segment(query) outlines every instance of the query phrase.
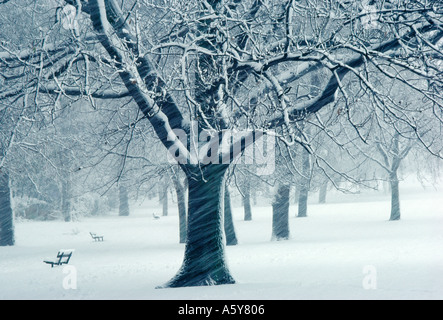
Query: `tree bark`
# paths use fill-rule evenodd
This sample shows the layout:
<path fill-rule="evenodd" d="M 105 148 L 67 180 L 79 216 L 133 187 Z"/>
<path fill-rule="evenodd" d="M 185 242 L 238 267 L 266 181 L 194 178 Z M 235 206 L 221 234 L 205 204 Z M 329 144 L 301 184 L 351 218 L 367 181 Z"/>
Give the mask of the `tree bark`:
<path fill-rule="evenodd" d="M 205 166 L 185 165 L 184 170 L 187 176 L 189 192 L 188 203 L 188 222 L 187 239 L 183 263 L 181 268 L 175 277 L 161 287 L 176 287 L 231 284 L 235 282 L 228 269 L 224 256 L 225 247 L 223 233 L 223 224 L 224 176 L 229 165 L 222 165 L 210 164 Z"/>
<path fill-rule="evenodd" d="M 229 246 L 236 245 L 238 244 L 238 242 L 235 231 L 233 220 L 232 211 L 232 207 L 230 197 L 230 193 L 227 185 L 225 186 L 224 197 L 224 228 L 226 240 L 226 244 Z"/>
<path fill-rule="evenodd" d="M 310 156 L 307 151 L 303 149 L 302 152 L 302 171 L 303 175 L 300 187 L 299 188 L 298 209 L 298 213 L 297 217 L 307 217 L 307 205 L 309 189 L 310 181 Z"/>
<path fill-rule="evenodd" d="M 399 187 L 398 170 L 400 166 L 402 159 L 406 156 L 410 149 L 408 146 L 403 152 L 400 152 L 400 145 L 399 143 L 400 135 L 397 131 L 393 138 L 392 151 L 394 155 L 393 157 L 389 174 L 390 178 L 391 196 L 391 208 L 390 221 L 400 220 L 401 215 L 400 212 Z"/>
<path fill-rule="evenodd" d="M 168 216 L 168 186 L 166 182 L 163 185 L 163 187 L 160 193 L 160 200 L 162 204 L 162 215 L 164 216 Z"/>
<path fill-rule="evenodd" d="M 298 213 L 297 217 L 307 217 L 307 207 L 308 195 L 308 191 L 306 187 L 302 187 L 299 194 L 298 207 Z"/>
<path fill-rule="evenodd" d="M 251 200 L 251 194 L 250 181 L 248 180 L 245 185 L 243 202 L 244 210 L 244 220 L 247 221 L 251 221 L 252 219 Z"/>
<path fill-rule="evenodd" d="M 390 176 L 391 199 L 391 206 L 390 221 L 393 221 L 400 220 L 401 215 L 400 211 L 399 190 L 399 181 L 397 176 L 397 172 L 393 172 Z"/>
<path fill-rule="evenodd" d="M 187 225 L 187 219 L 185 192 L 185 187 L 180 183 L 179 178 L 175 176 L 175 172 L 172 177 L 176 192 L 179 218 L 179 242 L 182 243 L 186 243 Z"/>
<path fill-rule="evenodd" d="M 129 207 L 129 202 L 127 188 L 121 185 L 119 187 L 119 216 L 129 216 L 130 212 Z"/>
<path fill-rule="evenodd" d="M 15 242 L 14 235 L 13 213 L 11 205 L 11 198 L 9 182 L 9 175 L 1 170 L 0 171 L 0 246 L 13 246 Z"/>
<path fill-rule="evenodd" d="M 282 184 L 279 186 L 272 204 L 273 213 L 272 228 L 272 240 L 288 240 L 290 235 L 289 230 L 289 203 L 290 185 Z"/>

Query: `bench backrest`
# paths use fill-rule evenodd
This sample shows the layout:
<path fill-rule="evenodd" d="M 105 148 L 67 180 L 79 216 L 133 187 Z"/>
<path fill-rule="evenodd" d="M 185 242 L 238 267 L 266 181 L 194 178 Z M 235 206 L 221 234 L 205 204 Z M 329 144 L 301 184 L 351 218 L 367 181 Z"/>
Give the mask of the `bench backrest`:
<path fill-rule="evenodd" d="M 67 252 L 59 251 L 57 255 L 58 260 L 59 259 L 58 263 L 61 264 L 68 264 L 69 261 L 72 255 L 72 252 Z"/>

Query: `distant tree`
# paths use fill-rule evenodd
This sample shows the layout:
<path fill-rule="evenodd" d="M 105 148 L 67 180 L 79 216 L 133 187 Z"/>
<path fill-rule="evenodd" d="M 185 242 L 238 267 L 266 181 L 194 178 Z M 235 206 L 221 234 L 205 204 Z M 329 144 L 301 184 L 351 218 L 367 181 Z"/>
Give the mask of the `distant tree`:
<path fill-rule="evenodd" d="M 233 221 L 233 211 L 231 202 L 231 198 L 228 184 L 225 185 L 224 198 L 224 230 L 226 239 L 226 243 L 228 246 L 237 245 L 238 243 Z"/>
<path fill-rule="evenodd" d="M 294 162 L 291 156 L 291 152 L 290 148 L 286 148 L 285 144 L 278 144 L 277 153 L 278 154 L 276 162 L 276 173 L 271 177 L 269 179 L 274 186 L 274 191 L 272 203 L 272 233 L 271 240 L 288 240 L 290 237 L 289 222 L 289 211 L 290 193 L 291 185 L 295 179 Z"/>
<path fill-rule="evenodd" d="M 129 216 L 130 212 L 129 205 L 128 192 L 125 186 L 121 185 L 119 187 L 119 216 Z"/>
<path fill-rule="evenodd" d="M 361 154 L 355 156 L 367 158 L 372 164 L 376 163 L 385 173 L 380 176 L 377 169 L 372 166 L 366 167 L 368 172 L 372 172 L 378 178 L 388 182 L 391 195 L 390 221 L 400 220 L 401 216 L 400 203 L 400 191 L 399 186 L 400 182 L 399 171 L 401 165 L 413 148 L 418 148 L 424 151 L 425 149 L 419 139 L 416 138 L 416 130 L 398 119 L 394 114 L 387 114 L 372 123 L 371 130 L 362 130 L 356 131 L 354 126 L 348 126 L 346 130 L 349 137 L 353 136 L 357 139 L 352 140 L 353 148 Z M 408 90 L 401 92 L 399 88 L 394 85 L 385 90 L 390 90 L 391 99 L 400 99 L 393 102 L 399 105 L 407 105 L 414 104 L 419 105 L 423 102 L 419 100 Z M 355 104 L 376 104 L 373 100 L 368 97 L 366 92 L 356 92 L 356 99 Z M 369 121 L 375 116 L 369 114 L 369 110 L 364 110 L 368 113 L 362 112 L 354 118 L 357 121 Z M 429 128 L 423 117 L 418 117 L 414 120 L 421 129 L 425 129 L 429 132 L 434 129 Z M 375 108 L 375 113 L 381 112 Z M 438 134 L 433 133 L 432 136 L 436 137 Z M 355 135 L 358 131 L 358 137 Z"/>
<path fill-rule="evenodd" d="M 232 180 L 235 182 L 234 184 L 241 197 L 241 200 L 243 208 L 243 221 L 252 221 L 252 205 L 251 201 L 252 195 L 251 184 L 255 183 L 254 188 L 255 189 L 259 187 L 253 180 L 254 178 L 253 170 L 254 172 L 254 166 L 248 166 L 240 164 L 236 166 L 233 172 L 233 176 Z M 252 172 L 249 170 L 252 169 Z"/>
<path fill-rule="evenodd" d="M 0 246 L 11 246 L 15 244 L 14 225 L 14 217 L 11 204 L 11 197 L 10 180 L 9 175 L 5 166 L 6 162 L 6 157 L 15 135 L 14 133 L 9 137 L 4 136 L 3 130 L 0 130 Z M 0 111 L 0 129 L 2 125 L 4 127 L 8 124 L 1 121 L 6 118 L 4 114 L 5 112 Z"/>
<path fill-rule="evenodd" d="M 391 136 L 385 130 L 383 130 L 382 138 L 375 141 L 375 147 L 376 153 L 371 154 L 371 159 L 374 159 L 387 173 L 387 180 L 389 183 L 391 195 L 391 204 L 390 219 L 391 221 L 400 220 L 401 216 L 400 203 L 400 196 L 399 185 L 400 181 L 398 172 L 402 162 L 407 156 L 413 146 L 413 140 L 403 138 L 398 131 L 394 131 Z M 376 159 L 378 154 L 378 156 L 381 160 Z"/>
<path fill-rule="evenodd" d="M 250 179 L 246 179 L 245 183 L 244 181 L 243 197 L 242 202 L 243 200 L 244 214 L 244 220 L 247 221 L 251 221 L 252 219 L 252 215 L 251 196 L 251 181 Z"/>
<path fill-rule="evenodd" d="M 13 246 L 15 242 L 14 229 L 13 218 L 14 220 L 11 204 L 11 199 L 9 183 L 9 175 L 4 169 L 0 168 L 0 246 Z"/>
<path fill-rule="evenodd" d="M 289 225 L 289 201 L 290 185 L 286 183 L 279 183 L 276 189 L 275 197 L 272 203 L 272 212 L 273 210 L 272 219 L 272 240 L 288 240 L 290 236 Z"/>
<path fill-rule="evenodd" d="M 307 217 L 307 213 L 308 197 L 312 176 L 312 171 L 311 158 L 309 152 L 303 148 L 301 148 L 301 151 L 297 154 L 301 155 L 301 175 L 299 179 L 298 192 L 298 210 L 297 217 Z"/>

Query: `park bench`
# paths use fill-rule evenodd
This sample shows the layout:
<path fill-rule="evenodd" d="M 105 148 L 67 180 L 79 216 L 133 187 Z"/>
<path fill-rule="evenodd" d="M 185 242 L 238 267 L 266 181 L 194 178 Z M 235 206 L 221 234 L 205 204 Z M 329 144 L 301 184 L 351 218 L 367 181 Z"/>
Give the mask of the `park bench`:
<path fill-rule="evenodd" d="M 55 260 L 56 261 L 49 261 L 45 260 L 42 262 L 44 262 L 51 265 L 51 267 L 55 267 L 53 266 L 56 265 L 68 264 L 74 250 L 72 249 L 68 249 L 70 250 L 59 250 L 57 257 Z"/>
<path fill-rule="evenodd" d="M 91 237 L 96 241 L 103 241 L 103 236 L 98 236 L 97 234 L 90 232 Z"/>

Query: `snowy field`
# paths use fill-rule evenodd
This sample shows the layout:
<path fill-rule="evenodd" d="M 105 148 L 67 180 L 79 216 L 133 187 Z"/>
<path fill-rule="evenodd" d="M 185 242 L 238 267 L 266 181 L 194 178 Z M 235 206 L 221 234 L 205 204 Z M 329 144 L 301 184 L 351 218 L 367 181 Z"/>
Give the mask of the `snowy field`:
<path fill-rule="evenodd" d="M 401 195 L 402 221 L 388 222 L 390 205 L 388 194 L 379 199 L 373 194 L 354 196 L 329 193 L 327 204 L 315 204 L 316 196 L 312 197 L 307 218 L 295 218 L 296 207 L 292 205 L 290 222 L 291 240 L 271 242 L 271 206 L 253 207 L 253 221 L 243 221 L 243 212 L 240 206 L 234 207 L 234 219 L 239 245 L 226 248 L 226 255 L 231 271 L 237 283 L 233 285 L 169 289 L 155 289 L 175 275 L 181 264 L 185 245 L 178 243 L 178 220 L 175 207 L 170 207 L 170 216 L 153 219 L 152 213 L 161 211 L 153 206 L 157 203 L 134 204 L 130 217 L 109 216 L 83 219 L 72 223 L 57 221 L 46 222 L 16 221 L 16 247 L 0 247 L 0 299 L 227 299 L 231 300 L 258 299 L 443 299 L 443 191 L 404 188 Z M 51 267 L 41 261 L 54 258 L 58 250 L 64 248 L 75 249 L 69 265 L 74 266 L 77 273 L 77 289 L 67 289 L 63 286 L 65 279 L 73 274 L 61 267 Z M 104 235 L 105 242 L 94 242 L 88 232 Z M 371 279 L 369 288 L 367 279 Z"/>

